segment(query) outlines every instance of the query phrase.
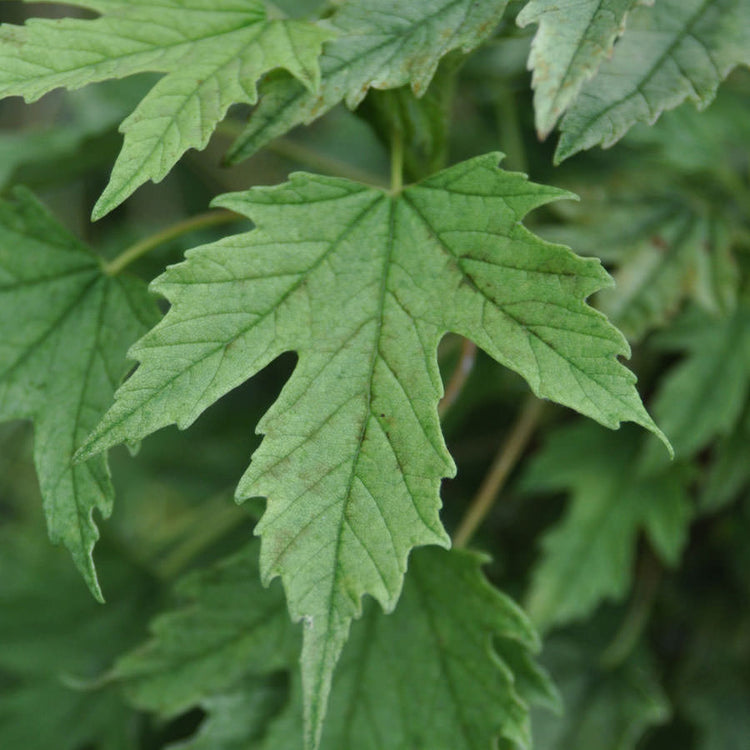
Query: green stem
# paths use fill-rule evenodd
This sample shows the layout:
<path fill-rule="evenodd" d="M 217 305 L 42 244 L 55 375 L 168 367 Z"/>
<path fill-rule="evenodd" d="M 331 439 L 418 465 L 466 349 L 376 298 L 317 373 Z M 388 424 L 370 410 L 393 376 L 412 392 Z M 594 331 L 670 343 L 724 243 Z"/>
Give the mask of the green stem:
<path fill-rule="evenodd" d="M 185 234 L 209 227 L 231 223 L 244 220 L 242 216 L 230 211 L 221 210 L 203 213 L 179 222 L 136 243 L 128 248 L 115 258 L 103 265 L 103 270 L 107 275 L 114 276 L 118 274 L 129 265 L 142 256 L 162 245 Z"/>
<path fill-rule="evenodd" d="M 391 195 L 399 195 L 403 188 L 403 176 L 404 150 L 403 135 L 398 128 L 394 128 L 392 135 L 391 146 Z"/>
<path fill-rule="evenodd" d="M 522 408 L 516 421 L 496 457 L 478 492 L 461 521 L 453 537 L 453 547 L 458 548 L 465 547 L 488 514 L 512 470 L 519 461 L 535 430 L 543 411 L 544 402 L 531 395 Z"/>

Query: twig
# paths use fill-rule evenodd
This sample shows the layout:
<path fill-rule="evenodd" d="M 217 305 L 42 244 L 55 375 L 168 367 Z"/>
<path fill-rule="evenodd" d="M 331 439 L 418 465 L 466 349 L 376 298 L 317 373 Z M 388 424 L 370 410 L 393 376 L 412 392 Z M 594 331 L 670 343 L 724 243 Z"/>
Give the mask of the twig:
<path fill-rule="evenodd" d="M 455 402 L 464 386 L 475 364 L 477 347 L 475 343 L 468 339 L 464 339 L 458 363 L 445 389 L 445 393 L 438 406 L 438 412 L 441 420 Z"/>
<path fill-rule="evenodd" d="M 522 408 L 516 421 L 496 457 L 478 492 L 461 521 L 453 537 L 453 547 L 460 548 L 466 546 L 491 509 L 499 492 L 504 485 L 510 473 L 517 463 L 534 432 L 544 408 L 544 402 L 531 395 Z"/>
<path fill-rule="evenodd" d="M 161 245 L 185 234 L 204 228 L 241 221 L 245 218 L 231 211 L 218 210 L 204 213 L 179 222 L 132 245 L 111 261 L 103 265 L 104 272 L 112 277 L 119 274 L 123 269 L 142 256 Z"/>

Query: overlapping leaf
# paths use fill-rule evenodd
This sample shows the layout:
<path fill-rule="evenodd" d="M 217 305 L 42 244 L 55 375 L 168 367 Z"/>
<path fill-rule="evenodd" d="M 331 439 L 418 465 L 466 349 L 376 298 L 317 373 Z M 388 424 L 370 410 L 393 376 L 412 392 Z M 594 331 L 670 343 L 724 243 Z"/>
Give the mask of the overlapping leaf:
<path fill-rule="evenodd" d="M 533 72 L 532 84 L 535 90 L 534 100 L 537 130 L 542 138 L 552 130 L 558 118 L 575 99 L 586 80 L 594 76 L 602 62 L 611 55 L 615 40 L 623 32 L 627 13 L 644 0 L 541 0 L 530 0 L 516 18 L 520 26 L 536 23 L 539 27 L 534 39 L 529 60 L 529 67 Z"/>
<path fill-rule="evenodd" d="M 654 6 L 634 9 L 629 16 L 626 33 L 616 46 L 613 58 L 601 66 L 598 75 L 586 85 L 563 119 L 560 127 L 562 135 L 556 154 L 556 160 L 562 160 L 581 150 L 600 144 L 606 148 L 616 142 L 637 122 L 654 122 L 662 112 L 690 99 L 702 109 L 711 102 L 720 83 L 735 66 L 750 64 L 750 5 L 744 0 L 659 0 Z"/>
<path fill-rule="evenodd" d="M 556 490 L 569 489 L 572 495 L 565 517 L 545 535 L 541 560 L 533 573 L 527 608 L 534 622 L 542 629 L 585 617 L 604 599 L 620 599 L 626 594 L 631 581 L 638 534 L 644 530 L 665 564 L 676 565 L 687 540 L 687 532 L 692 513 L 684 473 L 677 468 L 646 479 L 637 478 L 635 469 L 641 448 L 641 435 L 631 429 L 609 434 L 593 424 L 583 423 L 564 428 L 553 435 L 529 472 L 526 485 L 532 489 Z"/>
<path fill-rule="evenodd" d="M 177 593 L 185 602 L 181 608 L 158 617 L 152 624 L 153 637 L 145 645 L 120 659 L 113 670 L 113 676 L 122 682 L 129 698 L 136 705 L 170 717 L 198 703 L 205 697 L 233 687 L 246 674 L 265 674 L 293 665 L 299 651 L 299 633 L 289 620 L 281 588 L 277 584 L 267 589 L 261 585 L 258 567 L 258 545 L 253 543 L 221 563 L 186 577 L 177 588 Z"/>
<path fill-rule="evenodd" d="M 322 77 L 318 93 L 312 93 L 287 77 L 280 77 L 263 86 L 261 102 L 252 115 L 247 128 L 231 149 L 229 157 L 232 162 L 248 157 L 272 140 L 300 124 L 309 123 L 343 101 L 352 109 L 361 102 L 370 87 L 381 89 L 395 88 L 410 84 L 415 94 L 420 95 L 426 90 L 442 57 L 452 50 L 470 51 L 489 36 L 501 19 L 508 0 L 412 0 L 407 3 L 400 0 L 352 0 L 345 3 L 331 19 L 332 25 L 340 32 L 338 38 L 327 45 L 320 62 Z"/>
<path fill-rule="evenodd" d="M 0 204 L 0 419 L 31 418 L 35 424 L 35 461 L 51 538 L 66 545 L 94 594 L 101 598 L 91 553 L 98 534 L 92 515 L 96 508 L 105 518 L 111 511 L 113 495 L 105 456 L 73 466 L 70 459 L 80 443 L 100 419 L 127 369 L 125 354 L 129 346 L 159 318 L 144 283 L 131 278 L 112 278 L 104 274 L 98 258 L 49 216 L 29 193 L 18 191 L 14 199 Z"/>
<path fill-rule="evenodd" d="M 24 27 L 0 26 L 0 97 L 19 95 L 31 102 L 56 87 L 77 88 L 89 83 L 144 72 L 166 73 L 121 126 L 126 138 L 108 186 L 94 209 L 95 219 L 113 209 L 145 181 L 160 181 L 188 148 L 204 148 L 213 131 L 232 103 L 255 103 L 257 80 L 270 69 L 284 67 L 309 89 L 314 91 L 319 79 L 318 57 L 323 43 L 332 33 L 310 23 L 269 18 L 263 0 L 163 0 L 156 5 L 148 0 L 74 0 L 68 3 L 101 12 L 99 19 L 29 20 Z"/>
<path fill-rule="evenodd" d="M 534 664 L 531 655 L 537 641 L 524 615 L 509 599 L 492 588 L 478 569 L 482 561 L 476 554 L 428 549 L 413 554 L 398 608 L 387 616 L 370 601 L 362 620 L 355 624 L 335 677 L 321 747 L 325 750 L 414 746 L 445 750 L 485 750 L 501 735 L 524 748 L 530 747 L 527 694 L 536 702 L 556 703 L 547 676 Z M 259 624 L 270 632 L 284 598 L 264 590 L 250 560 L 258 554 L 257 544 L 250 544 L 242 554 L 192 586 L 195 603 L 189 610 L 159 619 L 158 640 L 126 660 L 130 669 L 118 668 L 121 676 L 143 670 L 149 673 L 134 694 L 139 705 L 152 708 L 183 705 L 186 693 L 179 680 L 188 678 L 183 659 L 170 644 L 181 642 L 180 655 L 188 651 L 205 664 L 214 662 L 216 679 L 191 684 L 196 695 L 222 687 L 221 693 L 200 700 L 210 714 L 198 734 L 183 746 L 189 748 L 278 750 L 301 747 L 303 729 L 301 692 L 296 675 L 290 703 L 276 720 L 284 680 L 261 681 L 257 676 L 279 668 L 279 659 L 288 658 L 287 646 L 274 650 L 267 641 L 249 661 L 240 659 L 227 671 L 237 641 L 253 639 Z M 237 672 L 243 668 L 252 674 L 237 683 Z M 215 606 L 218 601 L 230 601 L 230 609 Z M 195 629 L 185 631 L 187 615 Z M 231 636 L 223 640 L 214 636 L 216 632 Z M 185 632 L 199 634 L 189 642 Z"/>
<path fill-rule="evenodd" d="M 252 217 L 256 230 L 188 253 L 188 261 L 167 271 L 154 286 L 173 303 L 167 317 L 131 351 L 141 364 L 85 447 L 85 456 L 124 440 L 136 440 L 165 425 L 188 426 L 208 406 L 285 351 L 297 351 L 300 361 L 278 400 L 258 425 L 265 437 L 237 491 L 237 498 L 268 497 L 267 510 L 258 528 L 263 540 L 261 567 L 266 580 L 281 574 L 293 617 L 306 623 L 302 661 L 308 725 L 314 732 L 320 726 L 331 674 L 363 595 L 369 593 L 391 610 L 398 598 L 408 553 L 416 545 L 449 543 L 438 517 L 440 480 L 455 471 L 440 432 L 436 409 L 442 389 L 436 363 L 436 345 L 447 330 L 472 339 L 497 360 L 524 376 L 536 394 L 570 406 L 612 428 L 628 419 L 660 434 L 640 403 L 632 375 L 616 358 L 629 350 L 621 334 L 585 303 L 585 297 L 609 281 L 598 261 L 579 259 L 565 247 L 546 244 L 519 223 L 528 210 L 567 194 L 526 182 L 524 176 L 499 170 L 495 154 L 464 162 L 394 196 L 347 180 L 299 174 L 286 184 L 222 197 L 216 203 Z"/>

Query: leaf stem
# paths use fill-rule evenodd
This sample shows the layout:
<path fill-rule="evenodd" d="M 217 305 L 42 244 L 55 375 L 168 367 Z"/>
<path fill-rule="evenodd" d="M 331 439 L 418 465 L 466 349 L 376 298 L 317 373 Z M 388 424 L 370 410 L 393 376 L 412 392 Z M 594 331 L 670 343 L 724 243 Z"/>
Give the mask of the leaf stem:
<path fill-rule="evenodd" d="M 464 339 L 458 363 L 445 389 L 444 396 L 440 401 L 438 407 L 438 412 L 441 419 L 456 401 L 472 370 L 476 359 L 476 354 L 477 348 L 475 343 L 468 339 Z"/>
<path fill-rule="evenodd" d="M 176 238 L 188 233 L 209 227 L 232 223 L 246 219 L 234 212 L 222 210 L 208 212 L 183 220 L 145 238 L 129 247 L 112 260 L 103 265 L 103 270 L 107 275 L 115 276 L 136 260 L 154 249 Z"/>
<path fill-rule="evenodd" d="M 398 128 L 394 128 L 392 132 L 391 147 L 391 194 L 395 196 L 399 194 L 403 188 L 404 143 L 402 133 Z"/>
<path fill-rule="evenodd" d="M 495 458 L 476 495 L 458 526 L 453 538 L 453 547 L 458 548 L 466 546 L 488 514 L 512 470 L 522 455 L 537 426 L 544 408 L 544 402 L 531 395 L 524 404 L 510 432 Z"/>

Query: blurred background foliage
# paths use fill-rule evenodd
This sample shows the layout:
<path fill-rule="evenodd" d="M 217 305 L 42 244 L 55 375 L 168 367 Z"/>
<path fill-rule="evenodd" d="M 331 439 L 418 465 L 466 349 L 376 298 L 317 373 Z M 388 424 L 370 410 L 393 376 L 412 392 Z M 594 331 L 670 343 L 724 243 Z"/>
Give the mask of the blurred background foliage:
<path fill-rule="evenodd" d="M 407 143 L 407 177 L 414 180 L 461 159 L 501 148 L 507 168 L 527 172 L 533 180 L 570 189 L 582 199 L 538 210 L 527 222 L 536 232 L 603 260 L 618 284 L 593 300 L 628 336 L 642 396 L 677 450 L 671 465 L 652 439 L 633 428 L 611 433 L 563 409 L 545 405 L 531 441 L 472 545 L 491 553 L 488 573 L 495 584 L 524 604 L 545 637 L 542 658 L 563 696 L 563 715 L 540 708 L 533 716 L 537 750 L 740 750 L 750 738 L 750 408 L 750 302 L 747 289 L 750 242 L 750 74 L 733 74 L 708 110 L 700 114 L 689 103 L 663 116 L 654 127 L 639 126 L 612 150 L 592 150 L 553 168 L 553 143 L 535 137 L 527 60 L 532 29 L 516 29 L 511 11 L 493 39 L 468 59 L 449 55 L 422 101 L 405 90 L 371 93 L 356 113 L 340 107 L 308 128 L 297 130 L 238 167 L 221 167 L 221 158 L 247 112 L 235 107 L 203 153 L 189 152 L 160 186 L 147 185 L 107 218 L 93 225 L 87 219 L 121 143 L 116 127 L 153 82 L 147 75 L 94 86 L 69 95 L 57 91 L 31 106 L 12 99 L 0 103 L 0 192 L 20 183 L 32 187 L 63 223 L 109 258 L 139 239 L 206 208 L 213 195 L 254 185 L 280 183 L 292 170 L 305 169 L 384 183 L 389 164 L 383 134 L 399 123 Z M 187 434 L 170 428 L 145 441 L 135 459 L 121 448 L 111 454 L 118 499 L 96 554 L 107 605 L 96 605 L 64 552 L 48 544 L 31 457 L 31 427 L 21 422 L 0 426 L 0 747 L 16 750 L 157 750 L 191 735 L 205 718 L 200 708 L 167 722 L 134 709 L 107 673 L 115 658 L 144 639 L 152 615 L 174 601 L 173 583 L 190 570 L 234 552 L 246 540 L 262 504 L 239 508 L 232 502 L 233 486 L 259 440 L 247 430 L 272 403 L 295 363 L 287 355 L 209 410 Z M 458 478 L 444 484 L 444 522 L 455 529 L 528 396 L 522 381 L 478 352 L 467 380 L 443 418 L 446 440 L 459 468 Z M 189 247 L 221 236 L 218 228 L 183 237 L 140 260 L 133 270 L 151 280 Z M 465 351 L 459 338 L 448 335 L 441 344 L 440 364 L 447 382 Z M 19 22 L 26 10 L 18 3 L 0 2 L 0 19 Z M 318 3 L 286 2 L 287 10 L 303 13 Z M 267 687 L 269 699 L 290 687 L 284 682 Z"/>

